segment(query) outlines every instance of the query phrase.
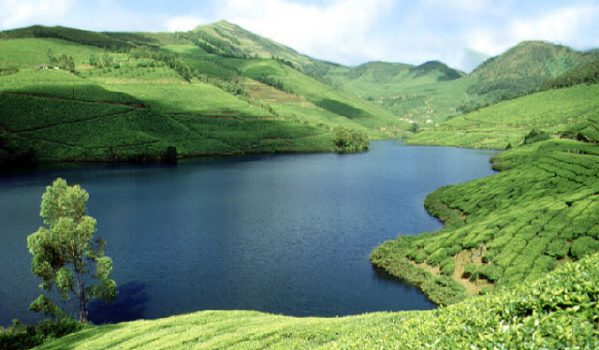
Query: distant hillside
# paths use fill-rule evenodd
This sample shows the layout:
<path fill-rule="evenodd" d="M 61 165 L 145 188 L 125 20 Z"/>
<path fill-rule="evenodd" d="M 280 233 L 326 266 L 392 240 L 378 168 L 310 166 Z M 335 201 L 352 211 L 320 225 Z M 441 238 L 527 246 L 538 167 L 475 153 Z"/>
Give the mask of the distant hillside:
<path fill-rule="evenodd" d="M 538 89 L 546 81 L 552 79 L 588 61 L 588 55 L 564 46 L 538 41 L 529 41 L 521 43 L 502 54 L 486 61 L 473 71 L 470 75 L 478 81 L 467 91 L 472 94 L 485 95 L 486 99 L 491 102 L 519 96 Z"/>
<path fill-rule="evenodd" d="M 568 87 L 580 84 L 599 84 L 599 53 L 597 52 L 587 54 L 590 60 L 588 63 L 582 64 L 554 78 L 547 81 L 542 85 L 542 89 L 546 90 L 554 88 L 561 88 Z"/>
<path fill-rule="evenodd" d="M 592 52 L 586 53 L 576 51 L 567 47 L 544 42 L 529 41 L 521 43 L 498 56 L 488 59 L 469 75 L 449 67 L 438 61 L 427 62 L 419 66 L 380 62 L 368 63 L 354 68 L 342 67 L 330 67 L 322 75 L 322 80 L 332 85 L 346 90 L 378 103 L 391 112 L 407 121 L 416 122 L 422 127 L 434 122 L 439 123 L 451 116 L 463 114 L 508 99 L 517 97 L 544 89 L 594 81 L 594 71 L 598 55 Z"/>
<path fill-rule="evenodd" d="M 355 130 L 375 138 L 394 135 L 409 126 L 378 105 L 332 87 L 303 74 L 297 66 L 312 61 L 288 48 L 255 35 L 227 22 L 221 22 L 181 33 L 99 33 L 68 28 L 38 26 L 0 33 L 0 161 L 29 160 L 56 161 L 111 160 L 155 161 L 167 158 L 175 149 L 178 157 L 218 154 L 269 152 L 335 151 L 335 129 L 339 127 Z"/>
<path fill-rule="evenodd" d="M 448 115 L 455 114 L 455 106 L 466 99 L 464 88 L 448 90 L 446 86 L 458 86 L 462 83 L 450 84 L 465 75 L 463 72 L 453 69 L 438 61 L 430 61 L 418 66 L 398 63 L 380 62 L 371 62 L 355 67 L 331 67 L 321 76 L 320 80 L 339 88 L 375 102 L 406 121 L 416 121 L 424 124 L 428 119 L 435 120 L 441 120 Z"/>
<path fill-rule="evenodd" d="M 533 130 L 546 133 L 548 137 L 557 137 L 561 132 L 570 128 L 574 125 L 589 121 L 596 131 L 599 124 L 599 85 L 578 85 L 567 88 L 545 91 L 506 101 L 481 109 L 477 111 L 453 118 L 434 128 L 416 133 L 407 135 L 406 142 L 413 144 L 426 144 L 455 146 L 477 148 L 489 148 L 502 149 L 509 145 L 514 146 L 525 142 L 525 136 Z"/>

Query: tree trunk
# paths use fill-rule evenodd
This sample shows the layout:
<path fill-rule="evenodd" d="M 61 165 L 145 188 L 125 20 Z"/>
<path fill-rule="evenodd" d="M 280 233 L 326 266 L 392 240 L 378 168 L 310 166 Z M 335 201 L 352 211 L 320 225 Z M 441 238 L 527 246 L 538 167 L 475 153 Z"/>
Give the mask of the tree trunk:
<path fill-rule="evenodd" d="M 87 298 L 85 290 L 85 284 L 82 279 L 83 278 L 79 277 L 79 285 L 80 289 L 79 298 L 79 321 L 82 322 L 88 322 Z"/>

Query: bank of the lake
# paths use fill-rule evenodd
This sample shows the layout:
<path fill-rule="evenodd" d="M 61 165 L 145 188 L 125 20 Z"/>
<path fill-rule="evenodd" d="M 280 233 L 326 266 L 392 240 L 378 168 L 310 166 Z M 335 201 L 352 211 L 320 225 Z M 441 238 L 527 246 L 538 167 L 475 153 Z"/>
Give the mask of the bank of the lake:
<path fill-rule="evenodd" d="M 508 288 L 537 279 L 564 263 L 577 260 L 599 250 L 599 145 L 564 139 L 555 139 L 522 146 L 499 154 L 493 160 L 495 168 L 503 170 L 498 175 L 438 189 L 426 197 L 425 206 L 430 213 L 445 222 L 445 227 L 437 232 L 399 238 L 380 245 L 371 253 L 371 261 L 391 274 L 416 284 L 436 303 L 445 305 L 455 303 L 471 295 L 486 294 L 495 289 Z"/>

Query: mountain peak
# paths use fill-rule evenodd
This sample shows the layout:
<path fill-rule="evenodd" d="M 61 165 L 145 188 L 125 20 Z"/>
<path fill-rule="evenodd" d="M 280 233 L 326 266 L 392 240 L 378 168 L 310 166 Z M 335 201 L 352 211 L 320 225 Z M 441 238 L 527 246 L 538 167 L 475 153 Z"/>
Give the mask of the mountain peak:
<path fill-rule="evenodd" d="M 204 31 L 207 29 L 216 29 L 225 30 L 235 32 L 251 33 L 249 31 L 236 24 L 223 19 L 212 23 L 199 25 L 192 30 L 192 32 Z"/>
<path fill-rule="evenodd" d="M 545 41 L 524 41 L 509 49 L 502 54 L 491 58 L 486 61 L 474 70 L 472 74 L 486 79 L 495 78 L 536 77 L 542 79 L 554 77 L 572 68 L 579 63 L 581 53 L 565 46 Z"/>
<path fill-rule="evenodd" d="M 466 74 L 450 67 L 444 63 L 437 60 L 431 60 L 433 61 L 428 61 L 422 64 L 412 68 L 411 71 L 415 76 L 421 76 L 429 74 L 433 72 L 437 71 L 441 74 L 438 78 L 439 81 L 450 80 L 454 80 L 460 78 Z"/>

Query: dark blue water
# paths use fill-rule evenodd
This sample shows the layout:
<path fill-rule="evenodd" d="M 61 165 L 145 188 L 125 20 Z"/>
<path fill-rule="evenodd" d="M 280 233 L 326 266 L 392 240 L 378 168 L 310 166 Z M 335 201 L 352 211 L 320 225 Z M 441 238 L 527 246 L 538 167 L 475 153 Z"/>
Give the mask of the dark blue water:
<path fill-rule="evenodd" d="M 91 165 L 75 168 L 53 169 L 0 177 L 0 324 L 7 324 L 14 318 L 31 322 L 37 317 L 27 310 L 29 303 L 39 294 L 38 283 L 30 271 L 31 258 L 26 248 L 26 236 L 42 224 L 38 216 L 40 199 L 46 185 L 59 176 L 80 184 L 90 192 L 89 213 L 98 220 L 98 234 L 108 242 L 107 252 L 114 260 L 114 277 L 120 286 L 119 297 L 114 305 L 92 305 L 91 317 L 98 322 L 158 317 L 207 309 L 251 309 L 291 315 L 343 315 L 382 310 L 429 309 L 435 306 L 414 287 L 390 278 L 372 267 L 368 259 L 370 251 L 383 241 L 403 235 L 440 229 L 440 223 L 425 212 L 423 202 L 426 194 L 441 186 L 493 174 L 489 162 L 490 152 L 440 147 L 405 147 L 393 142 L 374 142 L 369 153 L 353 155 L 322 154 L 261 156 L 187 162 L 175 166 Z"/>

